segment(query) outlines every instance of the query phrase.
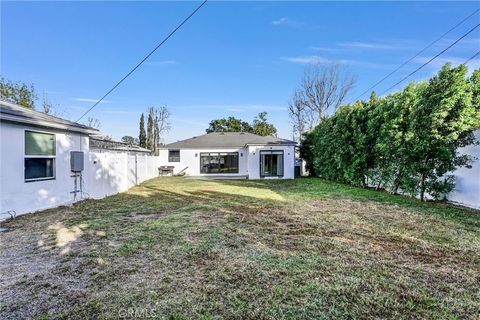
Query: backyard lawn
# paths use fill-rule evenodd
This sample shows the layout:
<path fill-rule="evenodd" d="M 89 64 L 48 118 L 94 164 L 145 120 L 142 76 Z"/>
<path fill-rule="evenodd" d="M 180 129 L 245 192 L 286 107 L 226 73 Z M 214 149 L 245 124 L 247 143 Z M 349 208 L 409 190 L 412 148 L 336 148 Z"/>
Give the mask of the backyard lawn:
<path fill-rule="evenodd" d="M 245 181 L 198 180 L 173 177 L 163 177 L 148 181 L 128 192 L 99 200 L 87 200 L 70 207 L 63 207 L 21 217 L 1 225 L 11 230 L 0 235 L 0 319 L 35 318 L 116 318 L 121 317 L 190 319 L 294 319 L 383 318 L 478 319 L 480 312 L 480 212 L 438 203 L 421 203 L 416 200 L 314 179 Z"/>

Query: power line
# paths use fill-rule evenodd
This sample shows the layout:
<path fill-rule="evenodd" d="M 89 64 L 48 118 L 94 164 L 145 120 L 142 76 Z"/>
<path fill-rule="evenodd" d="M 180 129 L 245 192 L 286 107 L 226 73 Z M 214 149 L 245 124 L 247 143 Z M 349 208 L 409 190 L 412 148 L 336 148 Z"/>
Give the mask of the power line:
<path fill-rule="evenodd" d="M 196 14 L 200 9 L 208 0 L 205 0 L 191 13 L 172 31 L 152 50 L 132 69 L 119 81 L 103 96 L 90 108 L 78 118 L 76 122 L 78 122 L 93 109 L 104 99 L 112 92 L 127 78 L 138 68 L 159 48 L 189 20 L 192 16 Z"/>
<path fill-rule="evenodd" d="M 480 51 L 479 51 L 476 53 L 471 57 L 463 63 L 465 65 L 475 58 L 480 54 Z"/>
<path fill-rule="evenodd" d="M 456 44 L 464 38 L 471 33 L 477 28 L 480 26 L 480 24 L 477 24 L 476 26 L 471 29 L 446 48 L 439 53 L 433 57 L 416 69 L 389 88 L 381 93 L 383 94 L 395 87 L 406 79 L 420 70 L 431 62 Z"/>
<path fill-rule="evenodd" d="M 403 67 L 421 54 L 429 48 L 439 41 L 445 36 L 452 31 L 462 24 L 471 17 L 480 11 L 480 7 L 472 13 L 466 17 L 435 40 L 429 44 L 409 59 L 408 60 L 404 62 L 395 69 L 381 79 L 354 99 L 354 101 L 358 100 L 358 99 L 381 83 Z"/>

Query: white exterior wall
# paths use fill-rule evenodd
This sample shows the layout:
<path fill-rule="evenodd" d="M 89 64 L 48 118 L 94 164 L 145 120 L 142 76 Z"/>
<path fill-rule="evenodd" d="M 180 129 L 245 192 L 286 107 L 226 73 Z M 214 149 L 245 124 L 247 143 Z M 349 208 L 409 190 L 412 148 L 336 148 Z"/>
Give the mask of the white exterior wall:
<path fill-rule="evenodd" d="M 249 146 L 248 149 L 249 179 L 260 179 L 260 151 L 283 151 L 284 170 L 284 174 L 283 179 L 294 179 L 295 153 L 294 146 Z M 278 179 L 278 177 L 265 177 L 265 179 Z"/>
<path fill-rule="evenodd" d="M 186 168 L 186 176 L 223 176 L 227 177 L 232 176 L 248 176 L 249 179 L 260 179 L 260 150 L 280 150 L 284 151 L 284 179 L 294 179 L 294 167 L 295 155 L 293 146 L 250 146 L 246 148 L 212 149 L 180 149 L 180 162 L 168 162 L 168 149 L 164 149 L 160 150 L 160 165 L 165 166 L 174 166 L 174 175 Z M 205 153 L 208 152 L 239 152 L 239 173 L 235 174 L 200 174 L 200 153 Z"/>
<path fill-rule="evenodd" d="M 89 152 L 89 139 L 87 135 L 52 129 L 40 128 L 4 122 L 0 122 L 0 220 L 9 217 L 1 214 L 11 210 L 15 211 L 17 215 L 74 203 L 74 194 L 69 193 L 75 189 L 73 174 L 70 170 L 70 151 L 84 151 L 83 191 L 83 198 L 99 198 L 125 191 L 139 183 L 158 176 L 159 158 L 143 154 L 129 154 L 125 152 L 106 151 Z M 55 179 L 25 182 L 24 175 L 25 144 L 25 130 L 55 134 L 56 142 L 55 171 Z M 81 200 L 82 196 L 77 192 L 76 201 Z M 79 178 L 77 189 L 80 189 Z"/>
<path fill-rule="evenodd" d="M 480 209 L 480 145 L 472 145 L 459 150 L 460 153 L 470 155 L 476 158 L 473 162 L 472 167 L 469 169 L 464 167 L 460 168 L 453 172 L 455 176 L 456 182 L 455 190 L 448 195 L 448 200 L 456 202 L 471 207 Z M 475 132 L 476 140 L 480 142 L 480 129 Z"/>
<path fill-rule="evenodd" d="M 159 154 L 160 160 L 162 166 L 174 166 L 174 175 L 186 168 L 186 175 L 189 176 L 229 176 L 248 176 L 248 168 L 247 149 L 243 148 L 224 148 L 222 149 L 180 149 L 180 162 L 168 162 L 168 149 L 161 149 Z M 239 156 L 239 173 L 211 174 L 204 174 L 200 173 L 200 153 L 207 153 L 210 152 L 237 152 Z M 175 151 L 179 149 L 171 149 Z"/>
<path fill-rule="evenodd" d="M 0 127 L 0 213 L 10 210 L 14 210 L 18 214 L 45 209 L 71 203 L 73 196 L 70 192 L 74 190 L 74 179 L 70 170 L 70 151 L 84 151 L 84 163 L 87 163 L 87 158 L 89 147 L 89 140 L 88 136 L 76 133 L 61 131 L 53 129 L 39 128 L 31 126 L 19 125 L 11 123 L 1 122 Z M 49 180 L 25 182 L 24 175 L 25 143 L 25 130 L 55 134 L 56 140 L 55 173 L 55 179 Z"/>

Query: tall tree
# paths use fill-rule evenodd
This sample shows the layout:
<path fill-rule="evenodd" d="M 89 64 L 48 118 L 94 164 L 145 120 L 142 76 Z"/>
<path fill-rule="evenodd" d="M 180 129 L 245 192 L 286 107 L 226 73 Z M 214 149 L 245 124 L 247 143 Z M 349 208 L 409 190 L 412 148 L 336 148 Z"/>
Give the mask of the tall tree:
<path fill-rule="evenodd" d="M 0 78 L 0 98 L 6 101 L 17 104 L 30 109 L 35 109 L 35 101 L 37 97 L 33 85 L 27 85 L 24 83 L 15 83 L 4 78 Z"/>
<path fill-rule="evenodd" d="M 158 155 L 158 147 L 161 141 L 163 135 L 169 131 L 170 131 L 171 127 L 171 123 L 169 121 L 171 114 L 167 107 L 166 106 L 162 106 L 156 109 L 156 131 L 157 141 L 156 148 L 157 146 L 156 155 Z"/>
<path fill-rule="evenodd" d="M 217 119 L 210 122 L 209 126 L 206 130 L 207 133 L 218 132 L 252 132 L 252 128 L 249 123 L 240 119 L 233 117 L 229 117 L 227 118 Z"/>
<path fill-rule="evenodd" d="M 252 128 L 252 132 L 255 134 L 262 136 L 276 136 L 277 132 L 277 130 L 274 125 L 267 122 L 267 112 L 262 112 L 258 114 L 258 115 L 253 121 Z"/>
<path fill-rule="evenodd" d="M 472 102 L 473 106 L 476 110 L 476 126 L 480 128 L 480 69 L 476 69 L 472 74 L 469 80 L 470 88 L 470 89 L 472 93 Z"/>
<path fill-rule="evenodd" d="M 154 122 L 153 115 L 150 111 L 148 114 L 147 127 L 147 141 L 146 139 L 147 148 L 153 152 L 154 152 Z"/>
<path fill-rule="evenodd" d="M 156 115 L 154 119 L 154 134 L 153 149 L 154 155 L 158 155 L 157 153 L 159 142 L 160 144 L 160 140 L 159 123 L 158 116 Z"/>
<path fill-rule="evenodd" d="M 315 159 L 314 150 L 314 143 L 316 139 L 314 131 L 304 132 L 300 140 L 299 155 L 302 160 L 305 161 L 305 168 L 309 176 L 317 176 L 314 163 Z"/>
<path fill-rule="evenodd" d="M 156 109 L 157 120 L 158 124 L 158 133 L 160 138 L 158 139 L 161 139 L 162 135 L 168 132 L 171 128 L 171 124 L 169 121 L 171 114 L 167 107 L 166 106 L 162 106 L 162 107 Z"/>
<path fill-rule="evenodd" d="M 158 147 L 163 135 L 171 129 L 171 125 L 169 119 L 171 114 L 166 106 L 156 107 L 152 106 L 147 109 L 147 113 L 152 116 L 153 122 L 153 135 L 152 152 L 156 155 L 158 155 Z"/>
<path fill-rule="evenodd" d="M 415 134 L 413 139 L 415 151 L 410 162 L 412 172 L 416 172 L 419 180 L 419 195 L 423 201 L 427 192 L 436 198 L 451 191 L 454 186 L 454 177 L 446 173 L 453 171 L 456 167 L 467 165 L 472 159 L 466 155 L 461 156 L 457 154 L 458 148 L 474 143 L 473 131 L 475 124 L 475 108 L 472 104 L 472 94 L 467 77 L 467 67 L 463 65 L 453 69 L 449 63 L 442 67 L 439 73 L 430 80 L 421 97 L 421 101 L 414 111 L 412 123 L 413 130 Z"/>
<path fill-rule="evenodd" d="M 289 102 L 288 110 L 290 119 L 292 126 L 292 131 L 295 141 L 300 142 L 305 133 L 312 130 L 314 126 L 314 121 L 312 118 L 313 113 L 308 110 L 302 94 L 299 90 L 296 90 L 290 103 Z"/>
<path fill-rule="evenodd" d="M 318 124 L 327 116 L 327 112 L 337 110 L 343 102 L 348 93 L 352 90 L 356 82 L 354 77 L 343 67 L 337 63 L 331 63 L 327 64 L 316 64 L 310 65 L 305 69 L 303 79 L 301 80 L 300 87 L 297 91 L 297 97 L 294 96 L 294 99 L 300 99 L 301 103 L 305 105 L 305 110 L 310 113 L 310 117 Z"/>
<path fill-rule="evenodd" d="M 132 145 L 135 145 L 136 143 L 136 139 L 134 137 L 130 136 L 123 136 L 121 139 L 122 142 Z"/>
<path fill-rule="evenodd" d="M 139 143 L 140 147 L 146 148 L 147 146 L 147 140 L 145 128 L 144 114 L 142 112 L 141 118 L 140 116 L 139 133 Z"/>
<path fill-rule="evenodd" d="M 45 94 L 44 95 L 42 103 L 42 111 L 46 114 L 50 115 L 54 115 L 55 113 L 56 112 L 54 107 L 50 100 L 49 100 Z"/>

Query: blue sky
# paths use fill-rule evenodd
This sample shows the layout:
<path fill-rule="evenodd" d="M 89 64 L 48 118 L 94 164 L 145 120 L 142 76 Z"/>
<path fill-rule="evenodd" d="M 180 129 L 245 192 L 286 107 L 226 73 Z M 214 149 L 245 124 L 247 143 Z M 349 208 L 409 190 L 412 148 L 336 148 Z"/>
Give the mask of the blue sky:
<path fill-rule="evenodd" d="M 138 136 L 138 117 L 150 105 L 167 105 L 171 112 L 172 131 L 163 138 L 166 143 L 204 133 L 210 120 L 233 115 L 250 122 L 260 111 L 267 111 L 270 121 L 275 124 L 281 137 L 291 138 L 287 105 L 306 65 L 311 62 L 337 61 L 345 65 L 357 78 L 357 86 L 348 99 L 356 96 L 479 7 L 477 2 L 210 2 L 114 92 L 89 115 L 100 119 L 102 131 L 118 139 L 125 135 Z M 70 120 L 75 120 L 132 68 L 135 64 L 200 3 L 193 2 L 11 2 L 1 1 L 1 75 L 11 80 L 34 84 L 40 98 L 44 93 Z M 462 63 L 480 49 L 480 28 L 412 78 L 416 80 L 429 78 L 445 62 Z M 480 21 L 479 13 L 377 88 L 380 93 L 448 45 Z M 472 68 L 480 68 L 478 57 L 468 65 Z"/>

